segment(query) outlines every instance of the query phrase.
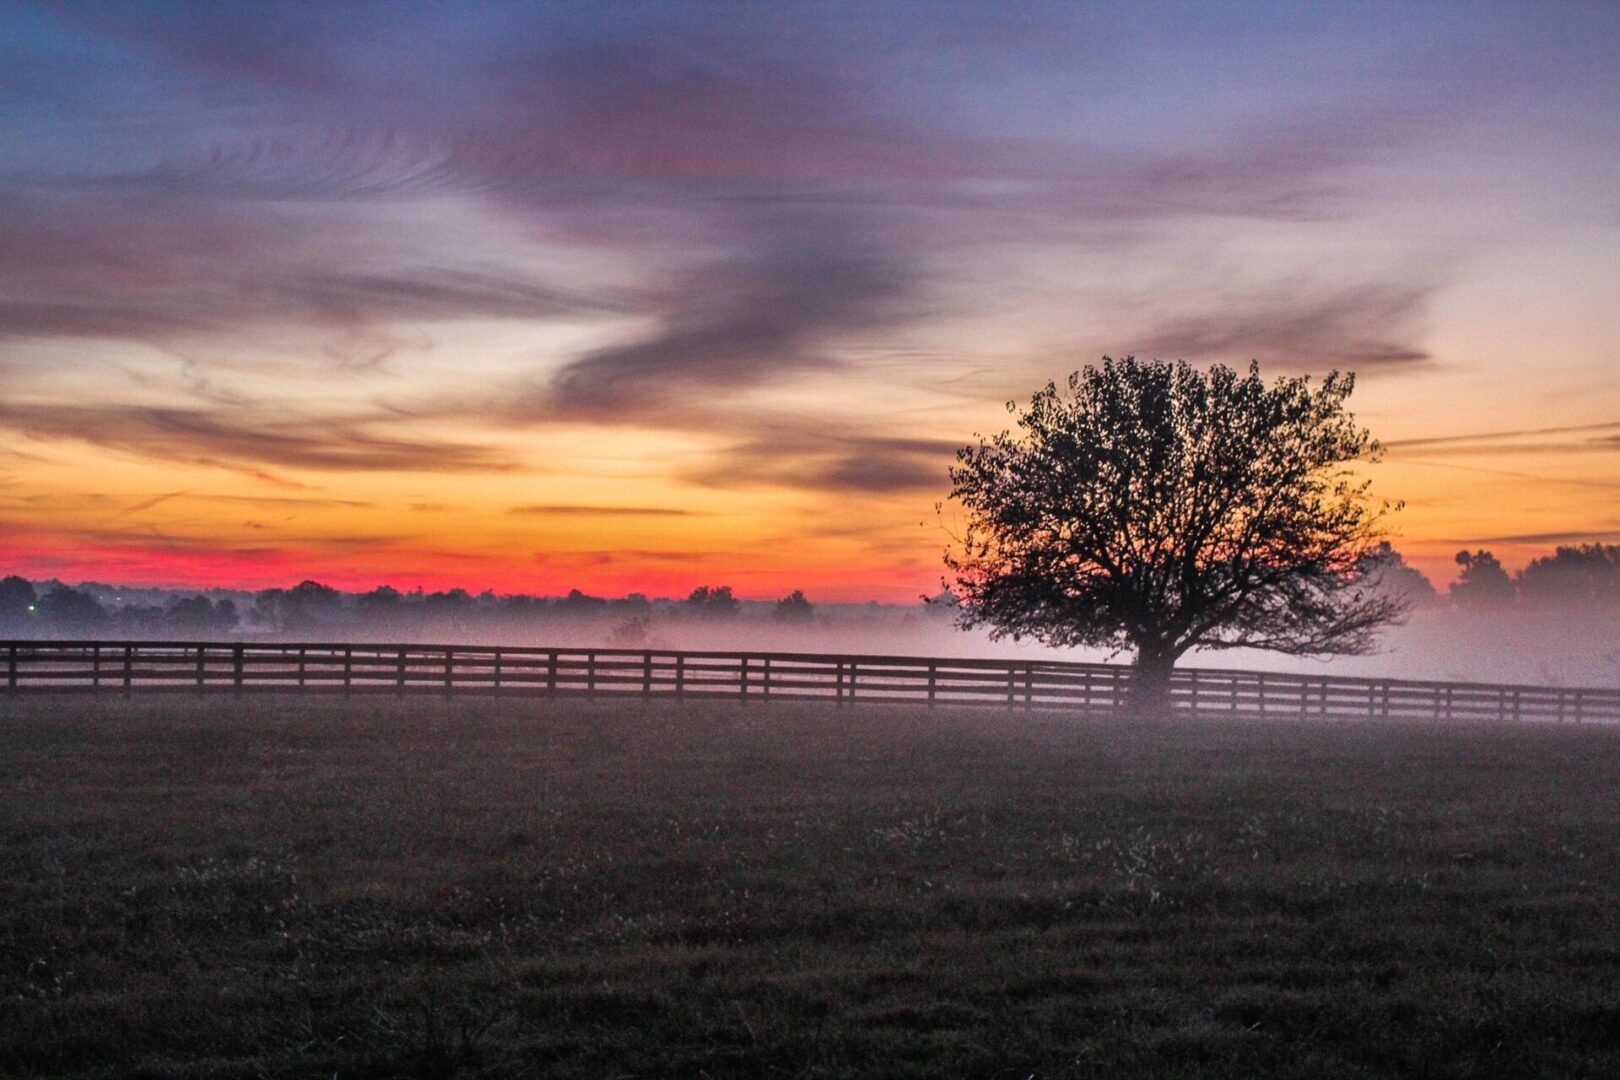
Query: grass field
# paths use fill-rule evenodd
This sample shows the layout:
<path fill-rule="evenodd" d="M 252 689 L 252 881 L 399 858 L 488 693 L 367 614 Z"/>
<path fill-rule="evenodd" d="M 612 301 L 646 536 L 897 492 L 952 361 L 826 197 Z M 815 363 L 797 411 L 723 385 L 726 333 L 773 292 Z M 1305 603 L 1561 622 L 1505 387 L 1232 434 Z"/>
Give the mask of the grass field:
<path fill-rule="evenodd" d="M 0 1074 L 13 1077 L 851 1076 L 1116 1077 L 1613 1077 L 1620 1072 L 1620 730 L 1557 728 L 1079 723 L 1057 718 L 911 710 L 359 700 L 198 701 L 179 699 L 0 701 Z"/>

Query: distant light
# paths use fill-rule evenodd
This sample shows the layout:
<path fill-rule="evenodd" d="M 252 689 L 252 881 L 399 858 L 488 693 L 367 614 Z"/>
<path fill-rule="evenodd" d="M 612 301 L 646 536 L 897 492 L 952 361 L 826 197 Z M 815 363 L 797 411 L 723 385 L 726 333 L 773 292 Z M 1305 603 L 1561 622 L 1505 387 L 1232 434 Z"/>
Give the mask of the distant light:
<path fill-rule="evenodd" d="M 36 606 L 31 603 L 28 607 L 28 612 L 36 612 Z"/>

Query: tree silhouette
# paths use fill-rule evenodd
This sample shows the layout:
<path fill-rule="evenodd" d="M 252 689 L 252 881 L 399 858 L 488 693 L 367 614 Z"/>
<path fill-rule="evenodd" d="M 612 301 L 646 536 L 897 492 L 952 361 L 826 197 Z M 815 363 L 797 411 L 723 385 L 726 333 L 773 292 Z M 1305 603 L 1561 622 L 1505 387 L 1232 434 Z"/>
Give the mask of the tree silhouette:
<path fill-rule="evenodd" d="M 1465 550 L 1458 552 L 1455 561 L 1462 569 L 1458 580 L 1450 586 L 1450 596 L 1455 605 L 1465 608 L 1484 608 L 1504 606 L 1512 603 L 1515 598 L 1515 590 L 1512 580 L 1495 556 L 1490 551 L 1482 550 L 1471 553 Z"/>
<path fill-rule="evenodd" d="M 1409 608 L 1420 608 L 1433 604 L 1438 598 L 1437 590 L 1426 575 L 1406 563 L 1404 557 L 1386 540 L 1379 543 L 1364 560 L 1362 569 L 1371 590 L 1393 597 Z"/>
<path fill-rule="evenodd" d="M 1620 545 L 1593 543 L 1575 546 L 1558 546 L 1552 555 L 1535 558 L 1518 574 L 1518 593 L 1526 602 L 1615 608 L 1620 605 Z"/>
<path fill-rule="evenodd" d="M 794 590 L 791 594 L 777 601 L 773 610 L 774 619 L 786 622 L 807 623 L 814 618 L 814 606 L 805 596 L 801 590 Z"/>
<path fill-rule="evenodd" d="M 33 614 L 37 599 L 36 591 L 31 583 L 20 576 L 11 575 L 0 580 L 0 623 L 23 623 Z"/>
<path fill-rule="evenodd" d="M 238 617 L 235 603 L 227 598 L 214 602 L 203 596 L 176 599 L 165 611 L 165 621 L 169 627 L 182 634 L 209 633 L 225 633 L 235 629 Z"/>
<path fill-rule="evenodd" d="M 102 628 L 110 621 L 106 610 L 90 594 L 60 585 L 45 594 L 37 603 L 38 612 L 43 620 L 53 631 L 78 634 Z"/>
<path fill-rule="evenodd" d="M 699 618 L 714 620 L 728 620 L 736 617 L 740 610 L 740 603 L 734 598 L 731 586 L 700 586 L 691 591 L 686 601 L 688 610 Z"/>
<path fill-rule="evenodd" d="M 988 626 L 994 636 L 1031 637 L 1053 646 L 1094 646 L 1133 650 L 1137 704 L 1149 712 L 1165 708 L 1171 668 L 1188 649 L 1253 647 L 1300 655 L 1353 654 L 1369 651 L 1378 628 L 1403 613 L 1403 602 L 1368 587 L 1369 558 L 1376 557 L 1386 505 L 1375 505 L 1348 465 L 1378 449 L 1345 408 L 1354 376 L 1331 374 L 1313 389 L 1308 378 L 1284 378 L 1267 387 L 1254 364 L 1244 376 L 1219 364 L 1204 374 L 1187 364 L 1105 359 L 1069 377 L 1067 394 L 1050 383 L 1021 411 L 1009 402 L 1020 428 L 958 451 L 950 496 L 967 512 L 966 532 L 946 555 L 964 626 Z"/>

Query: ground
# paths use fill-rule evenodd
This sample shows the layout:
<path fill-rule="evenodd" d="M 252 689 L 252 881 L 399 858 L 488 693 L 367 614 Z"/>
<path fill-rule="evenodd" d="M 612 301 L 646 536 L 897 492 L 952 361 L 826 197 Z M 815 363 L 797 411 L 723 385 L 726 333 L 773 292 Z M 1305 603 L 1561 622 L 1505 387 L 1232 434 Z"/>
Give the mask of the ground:
<path fill-rule="evenodd" d="M 911 708 L 304 699 L 0 700 L 0 1075 L 16 1077 L 1179 1077 L 1611 1077 L 1620 1068 L 1620 730 L 1260 722 L 1152 724 Z"/>

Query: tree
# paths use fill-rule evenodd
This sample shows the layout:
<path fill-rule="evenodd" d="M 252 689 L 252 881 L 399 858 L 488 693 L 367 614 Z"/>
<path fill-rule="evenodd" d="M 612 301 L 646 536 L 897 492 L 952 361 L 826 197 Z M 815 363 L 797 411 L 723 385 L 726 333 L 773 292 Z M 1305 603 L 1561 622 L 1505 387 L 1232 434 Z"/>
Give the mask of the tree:
<path fill-rule="evenodd" d="M 780 621 L 798 623 L 808 623 L 814 618 L 814 606 L 805 596 L 801 590 L 794 590 L 791 594 L 777 601 L 774 610 L 774 617 Z"/>
<path fill-rule="evenodd" d="M 21 576 L 12 575 L 0 580 L 0 623 L 19 623 L 29 619 L 34 612 L 37 596 L 33 585 Z"/>
<path fill-rule="evenodd" d="M 1404 557 L 1387 540 L 1382 542 L 1366 556 L 1362 568 L 1369 589 L 1397 599 L 1405 608 L 1420 608 L 1429 606 L 1437 600 L 1438 594 L 1433 584 L 1425 574 L 1406 563 Z"/>
<path fill-rule="evenodd" d="M 1505 606 L 1512 603 L 1516 595 L 1512 580 L 1495 556 L 1490 551 L 1482 550 L 1471 553 L 1465 550 L 1457 553 L 1455 561 L 1462 568 L 1458 580 L 1452 583 L 1449 590 L 1452 601 L 1459 607 L 1477 609 Z"/>
<path fill-rule="evenodd" d="M 109 620 L 109 616 L 103 607 L 89 594 L 60 584 L 44 595 L 37 604 L 40 616 L 52 629 L 59 632 L 76 633 L 86 632 L 104 627 Z"/>
<path fill-rule="evenodd" d="M 268 589 L 256 594 L 254 611 L 257 619 L 275 632 L 306 632 L 330 627 L 342 619 L 342 595 L 336 588 L 311 580 L 306 580 L 291 589 Z"/>
<path fill-rule="evenodd" d="M 235 603 L 229 599 L 222 599 L 212 603 L 206 596 L 197 596 L 176 599 L 168 608 L 165 614 L 165 621 L 172 630 L 184 634 L 224 634 L 235 629 L 238 617 Z"/>
<path fill-rule="evenodd" d="M 691 591 L 686 601 L 688 611 L 700 618 L 712 620 L 728 620 L 736 617 L 740 610 L 740 602 L 734 598 L 732 588 L 728 586 L 700 586 Z"/>
<path fill-rule="evenodd" d="M 1519 594 L 1526 602 L 1620 609 L 1620 545 L 1593 543 L 1574 546 L 1558 546 L 1553 555 L 1535 558 L 1518 574 L 1517 584 Z"/>
<path fill-rule="evenodd" d="M 1377 629 L 1403 614 L 1403 603 L 1367 587 L 1368 559 L 1376 555 L 1388 504 L 1374 504 L 1348 465 L 1379 450 L 1346 409 L 1354 376 L 1332 373 L 1313 389 L 1309 378 L 1282 378 L 1267 387 L 1253 363 L 1245 376 L 1218 364 L 1204 374 L 1188 364 L 1106 358 L 1069 377 L 1067 394 L 1049 383 L 1023 412 L 1009 402 L 1020 428 L 958 451 L 950 497 L 966 511 L 966 531 L 945 559 L 960 606 L 960 625 L 989 627 L 993 637 L 1031 637 L 1055 647 L 1097 646 L 1134 652 L 1133 684 L 1140 708 L 1154 713 L 1165 709 L 1172 667 L 1189 649 L 1261 648 L 1296 655 L 1359 654 L 1371 650 Z"/>

